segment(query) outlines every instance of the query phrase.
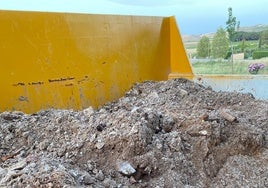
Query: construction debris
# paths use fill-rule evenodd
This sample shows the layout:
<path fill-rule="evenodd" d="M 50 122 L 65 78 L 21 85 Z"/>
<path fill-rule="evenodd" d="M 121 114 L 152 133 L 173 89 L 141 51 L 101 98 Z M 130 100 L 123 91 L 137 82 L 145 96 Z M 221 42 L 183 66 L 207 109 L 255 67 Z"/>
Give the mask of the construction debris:
<path fill-rule="evenodd" d="M 25 114 L 21 112 L 4 112 L 0 114 L 0 187 L 94 187 L 98 188 L 107 187 L 262 187 L 268 187 L 268 100 L 255 100 L 251 94 L 243 94 L 235 92 L 216 92 L 210 89 L 184 79 L 175 79 L 170 81 L 154 82 L 149 81 L 137 84 L 120 99 L 109 103 L 95 110 L 90 107 L 81 111 L 49 109 L 32 114 Z"/>

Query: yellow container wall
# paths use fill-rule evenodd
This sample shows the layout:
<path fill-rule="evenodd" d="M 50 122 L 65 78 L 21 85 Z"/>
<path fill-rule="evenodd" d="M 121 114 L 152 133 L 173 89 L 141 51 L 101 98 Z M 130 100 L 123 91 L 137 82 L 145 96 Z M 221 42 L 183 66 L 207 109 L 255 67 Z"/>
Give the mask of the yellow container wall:
<path fill-rule="evenodd" d="M 0 76 L 1 95 L 0 100 L 0 111 L 11 110 L 18 110 L 30 113 L 49 108 L 71 108 L 76 110 L 91 106 L 96 107 L 107 102 L 118 98 L 136 82 L 147 80 L 167 80 L 170 72 L 170 28 L 164 28 L 163 17 L 99 15 L 59 13 L 6 11 L 0 11 L 0 61 L 1 65 Z M 184 51 L 182 44 L 177 45 Z"/>

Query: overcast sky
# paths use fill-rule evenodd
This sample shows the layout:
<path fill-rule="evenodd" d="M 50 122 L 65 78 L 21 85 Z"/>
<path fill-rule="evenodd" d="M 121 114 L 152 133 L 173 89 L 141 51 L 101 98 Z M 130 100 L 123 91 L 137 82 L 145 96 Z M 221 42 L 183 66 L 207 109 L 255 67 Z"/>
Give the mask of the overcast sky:
<path fill-rule="evenodd" d="M 163 16 L 170 16 L 175 15 L 179 27 L 182 34 L 199 34 L 211 32 L 215 32 L 220 27 L 225 27 L 225 23 L 228 17 L 228 7 L 233 7 L 233 15 L 236 16 L 239 21 L 241 26 L 248 26 L 260 24 L 268 24 L 268 0 L 50 0 L 52 1 L 44 0 L 0 0 L 0 9 L 17 10 L 30 10 L 41 11 L 64 12 L 89 13 L 103 14 L 138 15 Z"/>

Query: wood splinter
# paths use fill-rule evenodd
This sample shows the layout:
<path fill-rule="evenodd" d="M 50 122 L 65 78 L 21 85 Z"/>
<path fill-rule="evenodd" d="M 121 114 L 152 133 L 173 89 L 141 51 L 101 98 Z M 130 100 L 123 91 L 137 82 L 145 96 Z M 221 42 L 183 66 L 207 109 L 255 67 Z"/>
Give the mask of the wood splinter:
<path fill-rule="evenodd" d="M 226 120 L 230 122 L 233 122 L 237 120 L 237 118 L 229 113 L 225 112 L 227 111 L 221 110 L 220 112 L 220 116 Z"/>

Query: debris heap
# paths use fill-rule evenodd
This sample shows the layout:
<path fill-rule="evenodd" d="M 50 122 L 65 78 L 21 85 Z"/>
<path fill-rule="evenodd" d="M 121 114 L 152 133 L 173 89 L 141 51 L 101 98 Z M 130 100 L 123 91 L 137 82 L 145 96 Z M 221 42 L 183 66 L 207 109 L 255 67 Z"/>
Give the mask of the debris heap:
<path fill-rule="evenodd" d="M 25 114 L 21 112 L 4 112 L 0 114 L 0 187 L 134 187 L 268 187 L 268 100 L 255 100 L 251 94 L 245 94 L 234 92 L 216 92 L 211 89 L 184 79 L 174 79 L 169 81 L 155 82 L 149 81 L 137 84 L 120 99 L 109 103 L 95 110 L 90 107 L 81 111 L 48 109 L 32 114 Z"/>

